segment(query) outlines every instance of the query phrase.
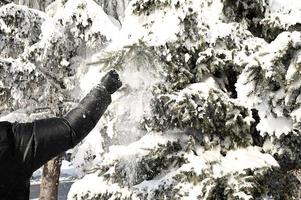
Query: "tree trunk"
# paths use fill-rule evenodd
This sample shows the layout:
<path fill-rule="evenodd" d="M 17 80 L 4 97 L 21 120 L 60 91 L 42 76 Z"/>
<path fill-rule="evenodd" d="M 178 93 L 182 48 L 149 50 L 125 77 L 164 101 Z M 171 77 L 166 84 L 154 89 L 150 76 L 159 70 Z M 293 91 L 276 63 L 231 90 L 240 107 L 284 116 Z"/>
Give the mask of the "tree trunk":
<path fill-rule="evenodd" d="M 57 200 L 58 194 L 58 187 L 59 183 L 60 169 L 62 161 L 62 157 L 61 156 L 57 156 L 45 164 L 43 168 L 43 172 L 42 179 L 40 187 L 40 200 Z"/>

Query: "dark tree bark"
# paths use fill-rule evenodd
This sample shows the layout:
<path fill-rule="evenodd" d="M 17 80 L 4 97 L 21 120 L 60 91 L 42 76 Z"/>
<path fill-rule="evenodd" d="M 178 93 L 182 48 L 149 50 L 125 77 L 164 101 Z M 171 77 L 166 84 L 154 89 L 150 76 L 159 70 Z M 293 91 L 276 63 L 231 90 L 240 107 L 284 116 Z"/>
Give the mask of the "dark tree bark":
<path fill-rule="evenodd" d="M 40 188 L 40 200 L 57 200 L 58 194 L 58 189 L 60 173 L 60 169 L 62 161 L 62 157 L 61 156 L 57 156 L 44 165 L 43 170 L 43 174 L 41 183 Z"/>

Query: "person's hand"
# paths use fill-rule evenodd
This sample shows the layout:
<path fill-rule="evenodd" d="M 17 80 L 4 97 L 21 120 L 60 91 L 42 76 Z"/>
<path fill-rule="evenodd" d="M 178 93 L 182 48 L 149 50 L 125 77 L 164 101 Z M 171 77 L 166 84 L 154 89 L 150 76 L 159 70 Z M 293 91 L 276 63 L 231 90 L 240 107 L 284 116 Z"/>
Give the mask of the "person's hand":
<path fill-rule="evenodd" d="M 109 94 L 113 94 L 116 91 L 122 86 L 122 82 L 120 81 L 118 73 L 117 74 L 116 70 L 110 70 L 101 80 L 101 81 L 100 85 L 105 87 Z"/>

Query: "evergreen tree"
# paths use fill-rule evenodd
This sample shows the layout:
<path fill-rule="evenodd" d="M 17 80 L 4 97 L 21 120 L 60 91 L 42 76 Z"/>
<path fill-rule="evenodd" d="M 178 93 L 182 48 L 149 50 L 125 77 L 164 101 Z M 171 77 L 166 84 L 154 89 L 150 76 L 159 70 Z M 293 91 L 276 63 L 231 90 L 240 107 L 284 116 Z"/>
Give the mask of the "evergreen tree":
<path fill-rule="evenodd" d="M 24 117 L 25 108 L 50 107 L 51 113 L 55 115 L 63 113 L 98 81 L 102 73 L 113 67 L 119 71 L 124 85 L 97 126 L 82 144 L 74 149 L 73 161 L 86 175 L 72 186 L 68 199 L 208 199 L 300 199 L 301 134 L 300 129 L 300 81 L 299 64 L 301 38 L 299 26 L 301 17 L 300 3 L 292 5 L 279 1 L 259 0 L 254 1 L 170 0 L 143 0 L 121 1 L 97 1 L 99 5 L 91 0 L 57 0 L 46 9 L 47 15 L 13 5 L 0 7 L 0 34 L 1 56 L 0 69 L 5 78 L 1 78 L 1 112 L 22 109 L 16 116 L 14 112 L 1 119 Z M 22 20 L 13 20 L 11 12 L 26 13 Z M 19 53 L 14 54 L 9 47 L 17 44 Z M 33 35 L 27 34 L 32 27 L 36 28 Z"/>

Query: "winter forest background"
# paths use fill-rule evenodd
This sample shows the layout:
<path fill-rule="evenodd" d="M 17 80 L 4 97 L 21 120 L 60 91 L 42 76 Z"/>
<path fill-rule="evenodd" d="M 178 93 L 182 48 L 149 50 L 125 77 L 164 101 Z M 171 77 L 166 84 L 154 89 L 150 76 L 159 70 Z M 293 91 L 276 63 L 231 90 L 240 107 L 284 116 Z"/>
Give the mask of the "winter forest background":
<path fill-rule="evenodd" d="M 113 102 L 96 127 L 83 142 L 72 151 L 72 162 L 84 175 L 72 185 L 67 199 L 136 200 L 194 200 L 253 199 L 282 200 L 301 199 L 301 26 L 301 2 L 297 0 L 92 0 L 20 0 L 13 3 L 9 0 L 0 0 L 0 119 L 23 122 L 50 116 L 62 116 L 76 104 L 101 78 L 106 71 L 113 68 L 118 70 L 125 85 L 113 96 Z"/>

